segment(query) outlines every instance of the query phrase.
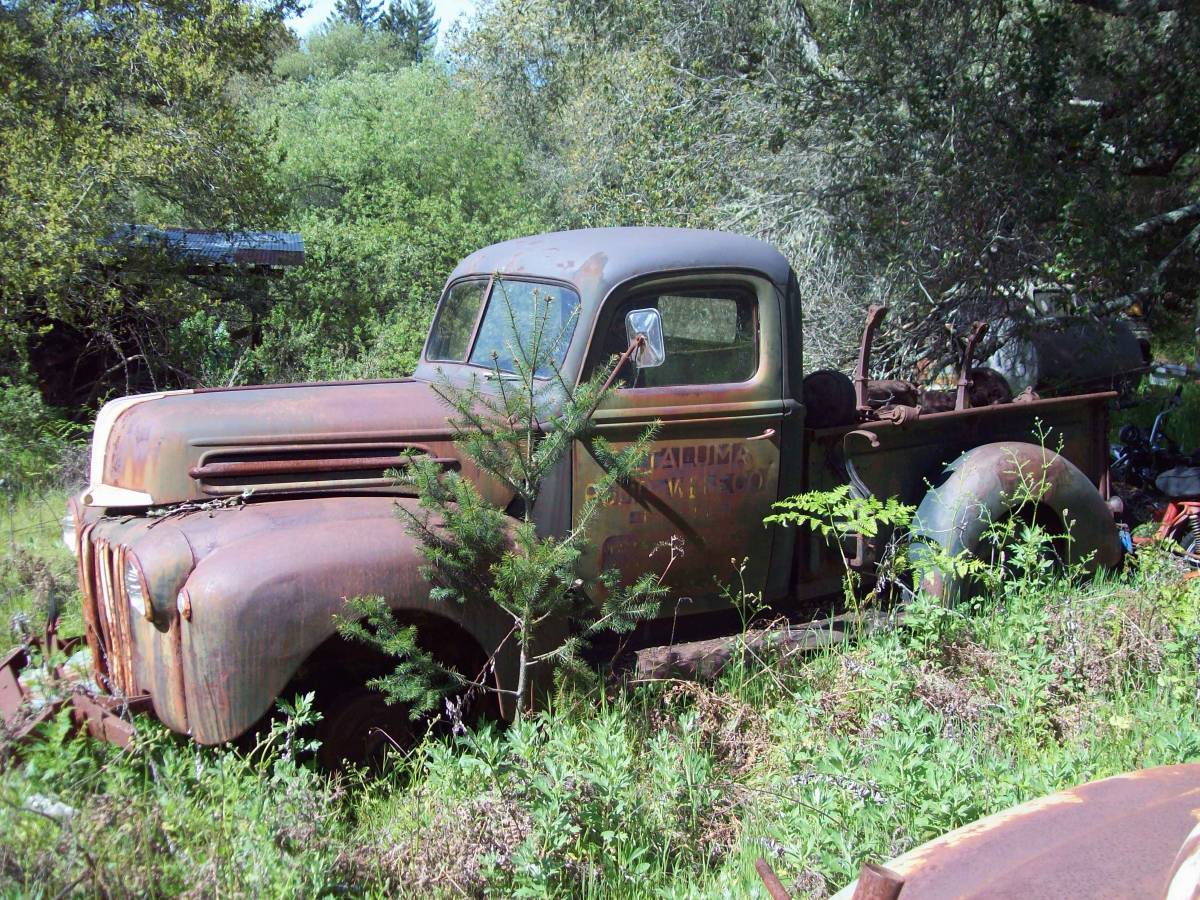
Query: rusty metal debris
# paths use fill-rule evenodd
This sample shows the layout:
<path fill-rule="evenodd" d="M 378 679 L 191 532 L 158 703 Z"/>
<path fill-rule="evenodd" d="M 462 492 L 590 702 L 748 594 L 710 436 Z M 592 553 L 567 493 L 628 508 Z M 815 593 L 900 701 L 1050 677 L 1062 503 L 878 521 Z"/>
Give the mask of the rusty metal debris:
<path fill-rule="evenodd" d="M 853 900 L 897 900 L 905 885 L 904 879 L 892 870 L 874 863 L 866 863 L 862 867 L 853 896 Z"/>
<path fill-rule="evenodd" d="M 127 698 L 90 693 L 77 676 L 60 663 L 50 671 L 49 684 L 40 691 L 33 691 L 22 678 L 35 657 L 45 658 L 47 646 L 56 654 L 68 654 L 80 648 L 83 640 L 76 638 L 61 643 L 56 640 L 51 629 L 47 644 L 38 641 L 16 648 L 0 661 L 0 719 L 11 739 L 19 742 L 31 738 L 38 728 L 53 718 L 64 708 L 69 708 L 75 727 L 84 729 L 93 737 L 127 748 L 131 745 L 135 734 L 131 715 L 151 709 L 149 695 Z"/>
<path fill-rule="evenodd" d="M 755 868 L 769 895 L 775 900 L 792 900 L 790 895 L 772 868 L 763 857 L 758 857 L 755 862 Z"/>
<path fill-rule="evenodd" d="M 978 343 L 986 333 L 988 326 L 986 322 L 976 322 L 965 344 L 957 385 L 954 410 L 962 410 L 969 407 L 969 396 L 968 392 L 973 383 L 971 377 L 974 352 Z"/>
<path fill-rule="evenodd" d="M 997 897 L 1177 898 L 1198 896 L 1200 836 L 1200 764 L 1186 764 L 1137 771 L 1097 781 L 1028 802 L 957 829 L 887 863 L 887 869 L 903 886 L 900 898 L 928 899 Z M 835 895 L 835 900 L 861 900 L 865 897 L 896 897 L 892 894 L 860 893 L 878 880 L 879 867 L 869 867 L 868 873 Z"/>
<path fill-rule="evenodd" d="M 867 396 L 872 345 L 876 333 L 888 311 L 888 307 L 873 305 L 867 310 L 867 317 L 861 338 L 859 354 L 854 376 L 854 383 L 857 409 L 863 417 L 871 412 Z"/>

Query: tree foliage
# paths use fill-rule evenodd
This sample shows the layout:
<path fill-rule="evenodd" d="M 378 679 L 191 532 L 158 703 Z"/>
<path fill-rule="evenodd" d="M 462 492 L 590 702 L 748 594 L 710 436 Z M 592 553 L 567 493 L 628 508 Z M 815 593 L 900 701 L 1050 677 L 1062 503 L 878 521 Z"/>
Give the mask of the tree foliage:
<path fill-rule="evenodd" d="M 282 17 L 295 8 L 291 0 L 261 6 L 236 0 L 77 3 L 46 0 L 21 0 L 0 5 L 0 236 L 0 328 L 7 345 L 3 365 L 15 369 L 33 338 L 55 325 L 81 333 L 79 354 L 102 347 L 105 361 L 162 373 L 162 344 L 151 339 L 158 326 L 168 326 L 204 301 L 205 293 L 144 248 L 129 248 L 116 234 L 123 223 L 145 222 L 232 229 L 271 224 L 277 208 L 266 177 L 269 159 L 235 99 L 239 79 L 264 73 L 283 40 Z"/>
<path fill-rule="evenodd" d="M 272 179 L 276 195 L 285 206 L 284 222 L 305 236 L 308 261 L 281 281 L 255 362 L 256 376 L 271 380 L 313 377 L 373 377 L 407 374 L 414 365 L 444 279 L 460 259 L 480 246 L 547 227 L 527 191 L 524 161 L 518 144 L 478 116 L 473 99 L 437 68 L 427 65 L 380 72 L 361 66 L 341 76 L 283 83 L 260 95 L 256 115 L 281 159 Z"/>
<path fill-rule="evenodd" d="M 1087 2 L 1083 0 L 1007 0 L 984 4 L 931 0 L 812 0 L 567 2 L 496 0 L 458 41 L 455 56 L 463 71 L 542 154 L 542 172 L 572 222 L 710 225 L 754 233 L 779 243 L 794 261 L 809 301 L 811 359 L 845 363 L 866 304 L 883 299 L 895 309 L 884 343 L 893 368 L 908 373 L 919 358 L 946 356 L 952 348 L 943 325 L 1024 312 L 1031 283 L 1061 284 L 1075 291 L 1077 310 L 1091 314 L 1196 288 L 1200 217 L 1197 173 L 1200 12 L 1193 2 Z"/>
<path fill-rule="evenodd" d="M 344 23 L 366 30 L 376 27 L 380 22 L 382 11 L 382 0 L 373 1 L 369 0 L 336 0 L 334 8 L 329 20 L 329 24 Z"/>
<path fill-rule="evenodd" d="M 390 34 L 405 54 L 414 62 L 420 62 L 431 55 L 435 47 L 439 23 L 432 0 L 392 0 L 379 22 L 381 30 Z"/>

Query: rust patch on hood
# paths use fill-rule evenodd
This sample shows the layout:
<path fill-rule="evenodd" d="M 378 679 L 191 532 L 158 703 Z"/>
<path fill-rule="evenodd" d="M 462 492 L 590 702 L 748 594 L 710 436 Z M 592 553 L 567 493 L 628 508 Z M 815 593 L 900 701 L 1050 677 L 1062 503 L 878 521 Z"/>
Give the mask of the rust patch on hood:
<path fill-rule="evenodd" d="M 458 459 L 444 405 L 427 382 L 409 379 L 397 381 L 273 386 L 162 396 L 121 411 L 108 435 L 101 468 L 104 484 L 149 495 L 154 506 L 201 500 L 247 491 L 272 494 L 354 489 L 395 490 L 384 474 L 405 453 L 424 453 L 450 463 Z M 248 473 L 250 477 L 238 479 L 236 473 Z"/>

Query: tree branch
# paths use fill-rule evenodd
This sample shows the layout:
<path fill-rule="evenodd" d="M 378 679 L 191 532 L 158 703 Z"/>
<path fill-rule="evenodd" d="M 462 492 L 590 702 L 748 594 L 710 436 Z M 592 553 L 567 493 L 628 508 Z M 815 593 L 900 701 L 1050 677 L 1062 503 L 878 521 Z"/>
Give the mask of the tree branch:
<path fill-rule="evenodd" d="M 1128 236 L 1137 239 L 1143 239 L 1163 228 L 1191 221 L 1200 217 L 1200 200 L 1171 211 L 1150 218 L 1128 230 Z"/>

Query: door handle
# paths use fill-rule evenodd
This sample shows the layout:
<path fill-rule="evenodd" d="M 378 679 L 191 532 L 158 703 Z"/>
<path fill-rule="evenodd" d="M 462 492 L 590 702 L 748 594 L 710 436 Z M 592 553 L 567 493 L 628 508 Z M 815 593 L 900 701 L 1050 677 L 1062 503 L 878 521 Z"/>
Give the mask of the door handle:
<path fill-rule="evenodd" d="M 768 439 L 772 437 L 776 434 L 776 430 L 773 428 L 767 428 L 762 434 L 746 438 L 747 441 L 755 441 Z"/>

